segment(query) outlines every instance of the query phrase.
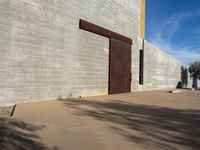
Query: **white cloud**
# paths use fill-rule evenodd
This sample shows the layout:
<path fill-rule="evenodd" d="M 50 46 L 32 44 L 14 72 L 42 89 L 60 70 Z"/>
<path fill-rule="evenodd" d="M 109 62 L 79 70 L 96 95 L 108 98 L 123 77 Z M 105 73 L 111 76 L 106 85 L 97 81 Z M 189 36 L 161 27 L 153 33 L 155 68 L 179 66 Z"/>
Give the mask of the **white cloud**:
<path fill-rule="evenodd" d="M 179 60 L 184 63 L 187 64 L 193 61 L 200 61 L 200 40 L 194 40 L 192 39 L 188 41 L 184 41 L 177 46 L 174 45 L 172 39 L 181 26 L 183 22 L 191 17 L 193 17 L 200 16 L 200 9 L 197 10 L 189 12 L 186 12 L 174 15 L 169 18 L 164 22 L 163 21 L 163 26 L 164 26 L 163 30 L 158 28 L 154 33 L 157 33 L 153 35 L 152 34 L 150 41 L 161 49 L 165 51 Z M 198 28 L 192 30 L 192 33 L 199 34 L 200 34 L 200 28 Z"/>
<path fill-rule="evenodd" d="M 163 32 L 167 35 L 164 35 L 170 40 L 179 28 L 181 27 L 182 23 L 182 22 L 191 17 L 200 16 L 200 9 L 197 10 L 189 12 L 185 12 L 174 15 L 168 18 L 164 24 L 165 27 L 167 32 Z"/>
<path fill-rule="evenodd" d="M 186 64 L 188 64 L 194 61 L 200 61 L 200 53 L 196 52 L 197 51 L 192 51 L 187 49 L 179 50 L 175 49 L 171 50 L 172 49 L 166 49 L 166 52 L 170 53 L 172 55 L 178 59 L 182 62 Z"/>
<path fill-rule="evenodd" d="M 171 44 L 168 42 L 162 39 L 162 38 L 158 33 L 157 38 L 153 39 L 155 40 L 150 41 L 161 49 L 173 56 L 185 64 L 189 64 L 191 62 L 196 61 L 200 61 L 200 52 L 197 51 L 200 50 L 200 45 L 198 50 L 194 51 L 191 50 L 190 46 L 182 47 L 176 47 Z"/>

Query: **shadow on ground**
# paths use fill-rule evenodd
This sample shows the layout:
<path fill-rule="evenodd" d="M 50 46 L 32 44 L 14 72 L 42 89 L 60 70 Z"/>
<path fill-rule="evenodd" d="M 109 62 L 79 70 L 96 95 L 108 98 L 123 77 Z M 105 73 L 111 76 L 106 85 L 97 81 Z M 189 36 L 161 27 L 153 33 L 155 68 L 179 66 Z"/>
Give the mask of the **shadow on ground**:
<path fill-rule="evenodd" d="M 15 119 L 5 118 L 0 118 L 0 149 L 3 150 L 57 150 L 57 147 L 49 148 L 45 145 L 40 142 L 39 143 L 40 138 L 37 134 L 37 131 L 41 130 L 46 127 L 42 125 L 34 125 L 23 122 Z"/>
<path fill-rule="evenodd" d="M 145 148 L 149 150 L 181 150 L 185 149 L 190 150 L 200 150 L 200 110 L 185 110 L 173 109 L 162 107 L 157 107 L 146 105 L 140 105 L 128 102 L 116 100 L 105 102 L 101 101 L 83 100 L 68 100 L 64 102 L 66 106 L 77 110 L 75 115 L 82 116 L 90 116 L 101 121 L 105 121 L 108 125 L 111 130 L 112 131 L 123 136 L 129 140 L 137 143 L 141 145 Z"/>

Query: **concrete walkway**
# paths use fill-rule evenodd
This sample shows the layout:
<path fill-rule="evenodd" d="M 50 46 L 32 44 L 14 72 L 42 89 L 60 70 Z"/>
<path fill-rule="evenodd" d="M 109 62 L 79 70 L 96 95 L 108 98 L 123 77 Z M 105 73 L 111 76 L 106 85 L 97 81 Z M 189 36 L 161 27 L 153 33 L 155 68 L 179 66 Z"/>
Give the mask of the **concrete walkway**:
<path fill-rule="evenodd" d="M 105 96 L 80 99 L 62 100 L 24 104 L 21 104 L 16 107 L 14 118 L 6 118 L 0 119 L 0 149 L 13 150 L 200 150 L 200 91 L 182 91 L 181 93 L 171 94 L 164 91 L 150 91 L 148 92 L 142 92 Z"/>

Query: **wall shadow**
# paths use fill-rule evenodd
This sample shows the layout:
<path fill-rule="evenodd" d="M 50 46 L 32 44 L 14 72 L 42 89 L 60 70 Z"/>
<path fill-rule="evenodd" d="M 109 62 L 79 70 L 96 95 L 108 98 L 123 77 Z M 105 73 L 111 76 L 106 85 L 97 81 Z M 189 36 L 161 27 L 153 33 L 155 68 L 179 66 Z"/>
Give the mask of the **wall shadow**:
<path fill-rule="evenodd" d="M 118 100 L 107 101 L 107 102 L 91 100 L 68 100 L 63 103 L 68 107 L 75 109 L 76 115 L 84 117 L 85 116 L 89 116 L 101 121 L 107 122 L 109 124 L 109 128 L 115 133 L 121 135 L 125 137 L 129 140 L 141 144 L 145 148 L 152 150 L 184 150 L 182 149 L 199 150 L 200 148 L 200 110 L 185 110 L 173 109 L 162 107 L 158 107 L 146 105 L 138 105 L 130 102 L 126 102 Z"/>
<path fill-rule="evenodd" d="M 37 134 L 37 131 L 41 130 L 46 127 L 42 125 L 35 125 L 26 123 L 22 121 L 17 120 L 12 118 L 0 118 L 0 149 L 3 150 L 57 150 L 57 147 L 50 148 L 48 147 L 44 144 L 40 142 L 40 138 Z"/>

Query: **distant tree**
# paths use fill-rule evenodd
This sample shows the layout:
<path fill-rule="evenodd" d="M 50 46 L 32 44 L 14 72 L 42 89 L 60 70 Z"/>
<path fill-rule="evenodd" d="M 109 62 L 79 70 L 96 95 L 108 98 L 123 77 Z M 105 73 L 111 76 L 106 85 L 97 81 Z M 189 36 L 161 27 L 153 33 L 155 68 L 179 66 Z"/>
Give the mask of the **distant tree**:
<path fill-rule="evenodd" d="M 200 61 L 197 61 L 189 64 L 189 69 L 188 69 L 190 73 L 190 76 L 194 79 L 199 79 L 200 81 Z"/>
<path fill-rule="evenodd" d="M 190 73 L 190 75 L 193 79 L 193 83 L 192 87 L 196 89 L 198 85 L 198 78 L 200 81 L 200 61 L 195 61 L 197 62 L 194 62 L 189 65 L 189 69 L 188 69 Z"/>
<path fill-rule="evenodd" d="M 182 66 L 181 69 L 181 82 L 182 88 L 186 88 L 188 84 L 188 69 L 184 66 Z"/>

